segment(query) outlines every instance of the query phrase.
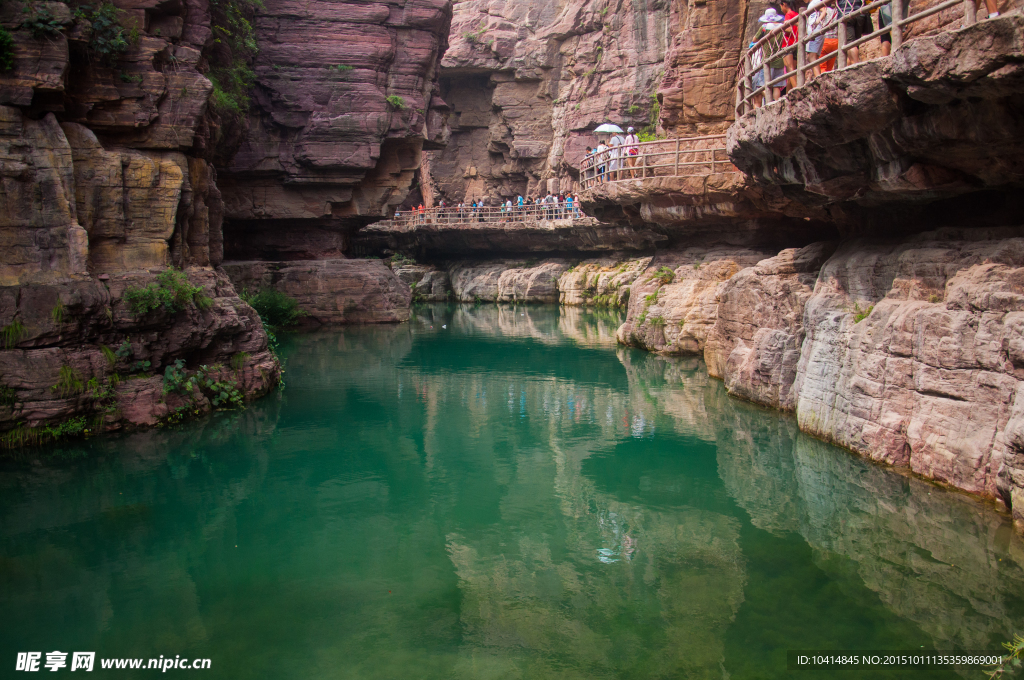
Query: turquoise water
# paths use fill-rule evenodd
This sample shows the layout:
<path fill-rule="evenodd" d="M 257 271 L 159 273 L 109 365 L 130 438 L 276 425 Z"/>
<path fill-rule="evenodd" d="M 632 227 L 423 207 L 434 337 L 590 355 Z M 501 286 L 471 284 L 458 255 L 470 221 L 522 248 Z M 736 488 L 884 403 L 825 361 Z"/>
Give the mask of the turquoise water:
<path fill-rule="evenodd" d="M 1024 551 L 1006 519 L 982 503 L 882 469 L 799 433 L 792 418 L 729 398 L 698 361 L 662 358 L 614 345 L 619 316 L 550 307 L 420 307 L 411 323 L 286 337 L 287 388 L 237 413 L 225 413 L 175 429 L 96 439 L 48 451 L 48 460 L 5 465 L 0 483 L 0 677 L 10 677 L 18 651 L 95 651 L 99 657 L 208 657 L 211 670 L 167 672 L 209 678 L 810 678 L 833 675 L 785 671 L 787 649 L 990 649 L 1024 629 Z M 850 677 L 982 677 L 981 672 L 908 671 Z M 154 671 L 96 671 L 96 677 L 151 677 Z"/>

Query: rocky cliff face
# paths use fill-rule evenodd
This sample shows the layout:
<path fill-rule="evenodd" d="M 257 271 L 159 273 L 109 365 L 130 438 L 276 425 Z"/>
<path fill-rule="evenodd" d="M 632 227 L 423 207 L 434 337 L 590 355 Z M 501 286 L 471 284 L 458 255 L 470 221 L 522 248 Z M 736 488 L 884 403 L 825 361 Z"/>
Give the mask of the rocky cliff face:
<path fill-rule="evenodd" d="M 640 126 L 648 123 L 663 72 L 675 7 L 660 0 L 593 2 L 582 0 L 560 3 L 545 0 L 494 2 L 471 0 L 456 4 L 452 28 L 452 44 L 442 63 L 442 94 L 452 110 L 452 139 L 445 151 L 429 153 L 433 185 L 448 202 L 520 194 L 533 196 L 551 191 L 570 191 L 586 145 L 597 145 L 589 131 L 608 120 Z"/>
<path fill-rule="evenodd" d="M 345 236 L 359 226 L 391 214 L 404 201 L 420 167 L 423 149 L 443 147 L 447 140 L 447 106 L 440 96 L 437 76 L 452 16 L 449 0 L 400 0 L 367 6 L 340 0 L 310 3 L 291 0 L 266 0 L 254 23 L 260 50 L 255 62 L 255 108 L 249 119 L 249 135 L 219 178 L 224 197 L 229 258 L 303 259 L 333 257 L 345 250 Z"/>
<path fill-rule="evenodd" d="M 225 255 L 276 260 L 228 269 L 251 292 L 266 286 L 282 286 L 322 323 L 396 321 L 408 319 L 410 288 L 378 261 L 343 261 L 350 231 L 401 204 L 414 180 L 424 148 L 440 148 L 447 140 L 447 107 L 438 95 L 437 74 L 451 18 L 450 2 L 423 0 L 366 6 L 345 2 L 296 3 L 285 0 L 254 4 L 241 0 L 165 2 L 115 0 L 115 4 L 73 9 L 59 1 L 0 7 L 0 22 L 14 37 L 13 69 L 0 74 L 0 175 L 4 177 L 0 217 L 0 327 L 0 430 L 16 429 L 18 442 L 49 438 L 57 423 L 92 418 L 91 431 L 141 425 L 201 412 L 219 404 L 205 384 L 236 385 L 240 399 L 262 395 L 277 382 L 279 370 L 258 317 L 219 269 Z M 132 290 L 174 295 L 167 285 L 183 287 L 196 302 L 133 308 L 123 297 Z M 201 374 L 200 386 L 163 393 L 167 368 Z M 157 273 L 172 265 L 187 270 L 187 279 L 159 277 Z"/>
<path fill-rule="evenodd" d="M 0 75 L 0 172 L 4 180 L 0 200 L 0 239 L 7 246 L 0 255 L 0 323 L 4 340 L 0 352 L 0 423 L 5 447 L 72 433 L 146 425 L 205 412 L 215 405 L 209 389 L 183 387 L 166 395 L 160 373 L 170 365 L 182 371 L 203 371 L 204 384 L 231 385 L 236 400 L 260 396 L 276 385 L 280 370 L 255 311 L 239 299 L 226 277 L 212 270 L 222 259 L 222 205 L 214 168 L 209 164 L 208 99 L 214 86 L 201 72 L 210 39 L 210 7 L 206 2 L 158 3 L 124 0 L 112 11 L 120 25 L 102 30 L 91 7 L 74 15 L 65 3 L 30 2 L 22 13 L 8 3 L 0 13 L 0 22 L 14 37 L 13 69 Z M 123 296 L 128 290 L 170 290 L 155 273 L 173 265 L 188 271 L 175 283 L 194 301 L 132 309 Z M 22 23 L 27 20 L 48 25 L 34 33 Z"/>
<path fill-rule="evenodd" d="M 1020 150 L 1024 134 L 1019 113 L 1022 82 L 1021 50 L 1024 18 L 1018 13 L 959 30 L 916 38 L 895 51 L 890 59 L 864 62 L 846 70 L 823 75 L 779 101 L 740 118 L 729 131 L 729 154 L 735 164 L 762 185 L 778 187 L 802 203 L 824 209 L 845 234 L 908 232 L 982 219 L 1004 224 L 1019 215 L 1019 189 L 1024 181 Z"/>

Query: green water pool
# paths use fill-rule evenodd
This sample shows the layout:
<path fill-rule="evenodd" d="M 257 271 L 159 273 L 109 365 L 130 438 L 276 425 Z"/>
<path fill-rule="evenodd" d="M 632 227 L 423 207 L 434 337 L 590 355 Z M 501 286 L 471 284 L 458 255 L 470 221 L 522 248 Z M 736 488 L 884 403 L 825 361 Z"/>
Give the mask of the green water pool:
<path fill-rule="evenodd" d="M 698 360 L 659 357 L 615 345 L 619 315 L 565 307 L 420 306 L 408 324 L 286 335 L 287 387 L 239 412 L 225 412 L 177 428 L 94 439 L 37 452 L 0 470 L 0 677 L 27 677 L 14 671 L 17 652 L 95 651 L 98 658 L 209 657 L 210 670 L 167 672 L 203 678 L 819 678 L 835 673 L 786 670 L 786 652 L 791 649 L 990 650 L 1024 629 L 1024 548 L 1006 518 L 985 504 L 871 464 L 800 433 L 793 418 L 730 398 Z M 890 670 L 847 677 L 984 678 L 979 670 Z M 158 671 L 101 670 L 87 677 L 153 677 Z"/>

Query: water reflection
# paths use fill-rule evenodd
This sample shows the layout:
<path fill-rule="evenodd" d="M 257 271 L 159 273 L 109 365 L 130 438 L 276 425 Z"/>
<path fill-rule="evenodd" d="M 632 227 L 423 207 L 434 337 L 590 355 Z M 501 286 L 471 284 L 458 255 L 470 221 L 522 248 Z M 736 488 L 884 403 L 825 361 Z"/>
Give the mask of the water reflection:
<path fill-rule="evenodd" d="M 615 347 L 616 314 L 553 307 L 439 306 L 419 308 L 410 323 L 288 337 L 287 390 L 246 410 L 172 430 L 95 440 L 62 450 L 66 462 L 14 465 L 0 474 L 0 664 L 27 649 L 97 650 L 101 656 L 179 654 L 214 658 L 212 677 L 703 678 L 784 677 L 786 648 L 986 649 L 1023 627 L 1021 546 L 1005 519 L 974 501 L 873 466 L 798 433 L 793 420 L 729 398 L 696 360 L 669 359 Z"/>

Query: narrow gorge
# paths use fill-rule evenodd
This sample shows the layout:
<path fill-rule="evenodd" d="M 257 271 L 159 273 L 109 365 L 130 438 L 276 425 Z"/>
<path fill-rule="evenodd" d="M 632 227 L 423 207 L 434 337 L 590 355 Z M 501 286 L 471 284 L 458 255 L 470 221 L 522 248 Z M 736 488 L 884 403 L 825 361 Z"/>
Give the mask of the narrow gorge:
<path fill-rule="evenodd" d="M 1024 527 L 1024 65 L 1024 22 L 1018 0 L 1002 0 L 999 17 L 962 27 L 952 8 L 912 26 L 888 58 L 867 44 L 864 61 L 806 82 L 775 102 L 737 116 L 737 68 L 766 4 L 758 0 L 398 0 L 365 4 L 346 0 L 118 0 L 98 6 L 35 0 L 22 6 L 7 0 L 0 10 L 8 67 L 0 73 L 0 235 L 0 425 L 7 450 L 77 435 L 169 424 L 268 394 L 282 377 L 274 340 L 247 299 L 271 288 L 297 301 L 303 327 L 407 322 L 417 303 L 544 303 L 625 310 L 615 341 L 658 354 L 697 356 L 732 396 L 794 414 L 800 430 L 868 458 L 992 501 Z M 598 124 L 635 126 L 647 140 L 708 139 L 722 155 L 705 173 L 686 175 L 667 174 L 588 184 L 581 173 Z M 577 194 L 584 217 L 474 219 L 416 218 L 415 208 L 539 198 L 549 194 Z"/>

